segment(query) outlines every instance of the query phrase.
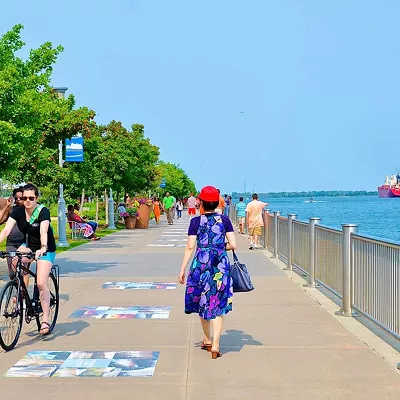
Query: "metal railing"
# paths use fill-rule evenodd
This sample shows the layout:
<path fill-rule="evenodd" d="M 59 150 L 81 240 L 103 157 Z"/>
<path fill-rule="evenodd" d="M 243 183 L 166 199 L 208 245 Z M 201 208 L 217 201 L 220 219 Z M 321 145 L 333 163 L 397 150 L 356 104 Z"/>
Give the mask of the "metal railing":
<path fill-rule="evenodd" d="M 400 336 L 400 246 L 398 245 L 371 238 L 361 236 L 353 233 L 351 237 L 352 251 L 352 265 L 351 302 L 354 309 L 370 318 L 393 333 Z"/>
<path fill-rule="evenodd" d="M 286 263 L 286 269 L 296 268 L 302 270 L 307 276 L 308 286 L 312 287 L 319 283 L 341 298 L 341 311 L 343 315 L 350 316 L 354 310 L 366 316 L 400 339 L 400 244 L 393 243 L 357 234 L 357 225 L 343 224 L 341 230 L 334 229 L 320 225 L 320 218 L 310 218 L 309 222 L 297 221 L 295 214 L 289 214 L 287 218 L 282 217 L 278 211 L 271 212 L 264 210 L 263 218 L 264 224 L 261 240 L 262 245 L 271 252 L 275 258 L 279 258 Z M 233 213 L 231 220 L 236 221 Z M 232 212 L 237 212 L 231 207 Z"/>

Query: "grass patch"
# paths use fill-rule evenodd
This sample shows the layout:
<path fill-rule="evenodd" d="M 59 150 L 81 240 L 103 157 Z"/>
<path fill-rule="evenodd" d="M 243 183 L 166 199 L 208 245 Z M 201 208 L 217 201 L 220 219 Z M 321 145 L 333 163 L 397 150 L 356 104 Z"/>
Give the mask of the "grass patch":
<path fill-rule="evenodd" d="M 60 253 L 76 247 L 89 242 L 89 240 L 85 239 L 71 239 L 71 230 L 67 223 L 67 229 L 66 233 L 67 237 L 67 240 L 70 245 L 69 247 L 57 247 L 56 254 Z M 101 238 L 106 236 L 119 230 L 125 229 L 125 225 L 121 223 L 115 223 L 117 230 L 109 230 L 105 225 L 105 221 L 100 219 L 99 225 L 96 231 L 96 235 Z M 51 224 L 55 236 L 56 244 L 58 241 L 58 223 L 57 219 L 52 219 Z M 5 250 L 6 244 L 6 240 L 0 244 L 0 250 Z M 0 226 L 0 231 L 4 228 L 5 224 Z"/>

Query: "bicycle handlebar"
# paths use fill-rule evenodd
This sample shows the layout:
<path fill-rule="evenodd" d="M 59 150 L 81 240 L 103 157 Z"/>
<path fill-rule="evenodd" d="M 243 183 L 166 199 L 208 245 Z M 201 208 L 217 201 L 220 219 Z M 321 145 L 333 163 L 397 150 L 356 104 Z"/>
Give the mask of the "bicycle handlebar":
<path fill-rule="evenodd" d="M 25 257 L 30 259 L 34 259 L 35 257 L 35 253 L 33 252 L 26 252 L 12 251 L 6 252 L 8 251 L 0 251 L 0 258 L 5 259 L 3 258 L 10 257 L 16 257 L 20 258 Z"/>

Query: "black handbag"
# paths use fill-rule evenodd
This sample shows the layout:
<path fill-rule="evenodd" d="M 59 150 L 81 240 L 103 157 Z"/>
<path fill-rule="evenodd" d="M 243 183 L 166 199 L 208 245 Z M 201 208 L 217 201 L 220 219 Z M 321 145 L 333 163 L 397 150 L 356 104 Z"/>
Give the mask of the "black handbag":
<path fill-rule="evenodd" d="M 250 276 L 248 272 L 245 264 L 240 263 L 236 253 L 232 250 L 233 254 L 234 263 L 231 267 L 231 274 L 233 281 L 233 292 L 248 292 L 253 290 L 254 288 L 253 284 L 252 284 Z"/>

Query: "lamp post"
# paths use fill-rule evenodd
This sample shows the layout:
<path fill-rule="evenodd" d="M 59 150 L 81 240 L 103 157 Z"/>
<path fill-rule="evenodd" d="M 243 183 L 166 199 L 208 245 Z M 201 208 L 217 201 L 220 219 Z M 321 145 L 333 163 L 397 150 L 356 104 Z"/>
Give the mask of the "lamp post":
<path fill-rule="evenodd" d="M 109 206 L 109 225 L 107 229 L 114 230 L 116 229 L 114 217 L 114 203 L 112 190 L 110 187 L 110 193 L 108 202 Z"/>
<path fill-rule="evenodd" d="M 63 185 L 61 182 L 59 185 L 58 216 L 58 240 L 57 247 L 69 247 L 70 245 L 67 240 L 66 233 L 66 222 L 67 224 L 66 215 L 66 204 L 63 195 Z M 65 93 L 68 89 L 67 87 L 58 87 L 53 89 L 60 99 L 64 99 Z M 63 157 L 63 143 L 60 139 L 59 146 L 59 164 L 62 168 L 64 162 Z"/>

